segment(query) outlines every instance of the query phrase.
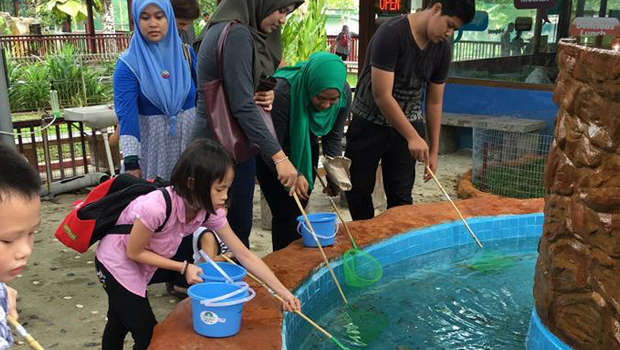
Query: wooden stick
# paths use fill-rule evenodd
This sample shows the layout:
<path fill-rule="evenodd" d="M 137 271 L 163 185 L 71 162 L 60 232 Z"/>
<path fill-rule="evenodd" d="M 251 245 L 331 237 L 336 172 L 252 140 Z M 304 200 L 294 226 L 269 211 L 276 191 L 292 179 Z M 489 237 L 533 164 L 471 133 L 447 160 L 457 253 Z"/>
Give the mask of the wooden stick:
<path fill-rule="evenodd" d="M 8 315 L 8 321 L 11 326 L 23 337 L 31 348 L 35 350 L 44 350 L 44 349 L 26 330 L 12 315 Z"/>
<path fill-rule="evenodd" d="M 300 316 L 328 338 L 335 341 L 335 338 L 328 332 L 299 310 L 297 310 L 294 312 Z M 261 280 L 257 277 L 252 274 L 248 271 L 246 271 L 246 274 L 255 281 L 260 284 L 263 288 L 267 289 L 272 296 L 276 298 L 280 301 L 285 304 L 287 302 L 283 298 L 274 291 Z M 233 260 L 224 255 L 221 256 L 228 262 L 237 265 Z"/>
<path fill-rule="evenodd" d="M 348 304 L 348 302 L 341 287 L 329 262 L 328 258 L 327 258 L 321 245 L 317 238 L 312 226 L 310 223 L 305 211 L 296 193 L 293 191 L 293 196 L 303 216 L 305 222 L 313 237 L 328 268 L 333 280 L 334 281 L 341 296 L 345 304 Z"/>
<path fill-rule="evenodd" d="M 450 197 L 446 191 L 440 183 L 433 172 L 432 171 L 427 165 L 426 168 L 433 179 L 443 193 L 451 204 L 454 209 L 455 209 L 465 226 L 480 248 L 484 248 L 483 247 L 481 243 L 476 236 L 464 218 L 460 211 Z"/>
<path fill-rule="evenodd" d="M 351 233 L 341 214 L 340 210 L 337 207 L 333 199 L 327 194 L 326 195 L 326 196 L 329 200 L 339 219 L 342 223 L 350 239 L 354 249 L 358 250 L 357 246 Z M 324 190 L 328 187 L 327 186 L 323 180 L 319 174 L 318 176 L 318 171 L 315 167 L 316 174 L 317 172 L 317 176 Z"/>

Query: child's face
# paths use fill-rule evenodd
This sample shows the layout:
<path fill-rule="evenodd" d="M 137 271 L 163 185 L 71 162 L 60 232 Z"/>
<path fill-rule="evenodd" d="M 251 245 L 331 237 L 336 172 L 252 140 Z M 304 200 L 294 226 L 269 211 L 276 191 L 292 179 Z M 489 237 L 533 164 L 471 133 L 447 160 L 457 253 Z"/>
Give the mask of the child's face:
<path fill-rule="evenodd" d="M 38 196 L 28 199 L 14 195 L 3 195 L 3 199 L 0 203 L 0 282 L 9 282 L 22 272 L 23 268 L 27 265 L 28 259 L 32 252 L 34 241 L 34 234 L 40 222 L 40 208 L 41 202 Z"/>
<path fill-rule="evenodd" d="M 461 19 L 455 16 L 451 16 L 441 15 L 441 4 L 437 3 L 432 8 L 432 15 L 427 28 L 427 34 L 429 39 L 434 43 L 445 41 L 453 35 L 454 31 L 459 29 L 463 24 Z"/>
<path fill-rule="evenodd" d="M 223 180 L 217 180 L 212 184 L 211 191 L 211 202 L 215 210 L 225 208 L 228 195 L 228 191 L 233 181 L 234 177 L 234 173 L 233 169 L 230 169 Z"/>

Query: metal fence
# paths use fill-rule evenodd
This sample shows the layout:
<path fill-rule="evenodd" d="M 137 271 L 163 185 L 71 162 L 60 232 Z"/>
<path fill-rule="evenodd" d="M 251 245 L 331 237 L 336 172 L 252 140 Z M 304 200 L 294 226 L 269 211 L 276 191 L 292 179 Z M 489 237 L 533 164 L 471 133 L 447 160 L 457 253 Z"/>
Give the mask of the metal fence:
<path fill-rule="evenodd" d="M 18 150 L 39 173 L 44 184 L 68 179 L 76 176 L 93 172 L 105 172 L 109 171 L 106 160 L 105 151 L 101 134 L 85 126 L 80 122 L 69 122 L 60 117 L 55 120 L 48 118 L 42 118 L 35 120 L 19 121 L 13 122 L 15 143 Z M 115 166 L 120 164 L 118 147 L 112 147 L 112 153 Z"/>
<path fill-rule="evenodd" d="M 553 141 L 553 136 L 542 134 L 509 132 L 474 128 L 473 133 L 473 151 L 472 155 L 473 161 L 473 184 L 480 190 L 498 195 L 516 198 L 536 198 L 544 196 L 544 172 L 548 153 Z"/>

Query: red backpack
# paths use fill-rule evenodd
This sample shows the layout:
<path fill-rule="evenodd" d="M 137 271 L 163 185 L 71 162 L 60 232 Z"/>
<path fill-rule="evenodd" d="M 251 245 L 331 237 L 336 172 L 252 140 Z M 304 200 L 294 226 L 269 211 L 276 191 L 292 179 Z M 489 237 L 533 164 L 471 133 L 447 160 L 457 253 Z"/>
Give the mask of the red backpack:
<path fill-rule="evenodd" d="M 68 247 L 81 253 L 87 251 L 89 247 L 109 233 L 120 234 L 129 234 L 133 225 L 115 225 L 124 208 L 138 197 L 155 190 L 160 190 L 166 202 L 166 219 L 155 232 L 161 231 L 167 222 L 171 213 L 171 199 L 169 193 L 164 187 L 167 183 L 159 178 L 152 181 L 144 180 L 128 174 L 122 174 L 98 185 L 90 192 L 85 200 L 75 203 L 74 209 L 68 214 L 55 232 L 55 237 Z"/>

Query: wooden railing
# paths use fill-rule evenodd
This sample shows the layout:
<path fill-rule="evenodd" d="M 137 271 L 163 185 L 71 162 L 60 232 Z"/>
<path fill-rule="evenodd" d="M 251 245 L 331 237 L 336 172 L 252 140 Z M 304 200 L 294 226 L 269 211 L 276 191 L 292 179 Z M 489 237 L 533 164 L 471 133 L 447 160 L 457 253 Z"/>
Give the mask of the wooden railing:
<path fill-rule="evenodd" d="M 109 34 L 96 34 L 92 36 L 85 34 L 34 35 L 4 36 L 0 36 L 0 45 L 10 53 L 11 57 L 16 58 L 24 58 L 32 56 L 42 57 L 46 55 L 50 55 L 57 54 L 65 44 L 72 44 L 80 54 L 118 54 L 124 51 L 128 47 L 131 35 L 130 33 L 111 33 Z"/>
<path fill-rule="evenodd" d="M 49 121 L 35 120 L 17 121 L 13 123 L 15 135 L 15 143 L 18 150 L 39 173 L 43 181 L 49 179 L 53 181 L 64 180 L 75 176 L 92 172 L 108 171 L 102 136 L 79 122 L 66 121 L 62 118 L 57 118 L 53 124 L 46 128 L 46 133 L 42 133 L 42 126 L 47 125 Z M 119 165 L 119 154 L 118 147 L 112 147 L 113 160 L 114 164 Z"/>

